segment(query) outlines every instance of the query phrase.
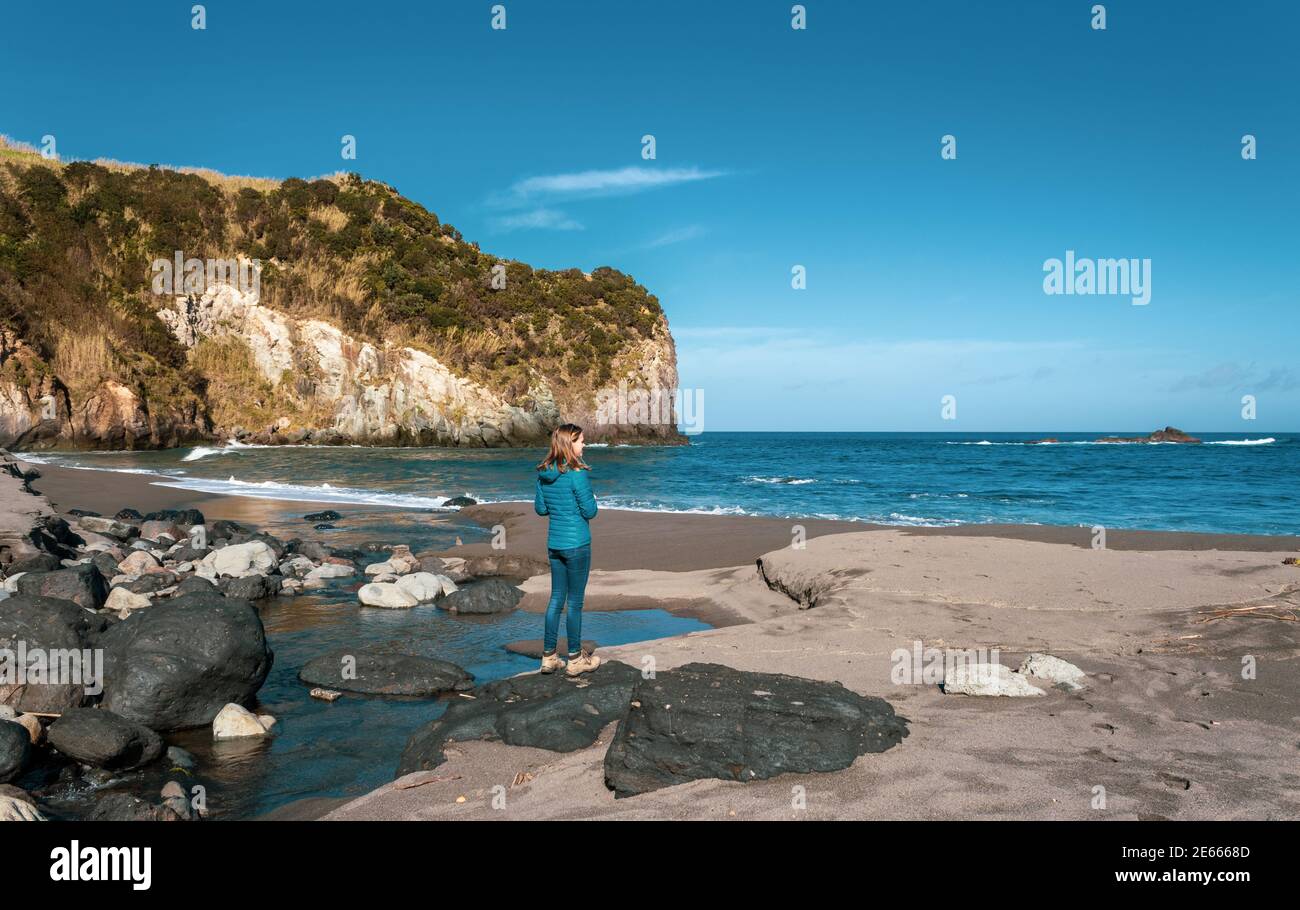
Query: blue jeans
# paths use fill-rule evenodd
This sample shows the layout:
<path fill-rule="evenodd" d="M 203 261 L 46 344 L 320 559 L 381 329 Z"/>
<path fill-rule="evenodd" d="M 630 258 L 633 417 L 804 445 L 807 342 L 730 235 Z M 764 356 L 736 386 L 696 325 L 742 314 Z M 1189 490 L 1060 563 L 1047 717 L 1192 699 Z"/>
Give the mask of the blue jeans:
<path fill-rule="evenodd" d="M 587 544 L 582 546 L 568 549 L 548 549 L 552 587 L 550 601 L 545 616 L 544 653 L 552 653 L 556 650 L 560 615 L 567 602 L 566 632 L 568 648 L 571 656 L 577 656 L 581 649 L 581 630 L 583 602 L 591 563 L 591 545 Z"/>

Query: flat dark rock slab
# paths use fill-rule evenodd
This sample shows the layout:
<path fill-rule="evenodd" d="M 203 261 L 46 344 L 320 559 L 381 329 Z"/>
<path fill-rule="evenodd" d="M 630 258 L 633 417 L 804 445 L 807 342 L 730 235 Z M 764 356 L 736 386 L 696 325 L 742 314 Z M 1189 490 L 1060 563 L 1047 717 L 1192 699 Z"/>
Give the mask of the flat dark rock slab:
<path fill-rule="evenodd" d="M 694 780 L 710 778 L 739 781 L 763 779 L 790 772 L 835 771 L 849 766 L 858 756 L 891 748 L 907 735 L 906 723 L 884 699 L 859 695 L 839 684 L 784 675 L 746 672 L 715 664 L 692 663 L 644 680 L 638 674 L 626 714 L 604 759 L 606 783 L 620 798 Z"/>
<path fill-rule="evenodd" d="M 508 652 L 532 658 L 540 659 L 543 653 L 543 639 L 529 639 L 507 642 L 503 648 Z M 567 638 L 560 637 L 557 642 L 557 653 L 564 657 L 569 653 Z M 589 652 L 594 652 L 598 644 L 592 640 L 582 640 L 581 647 Z"/>
<path fill-rule="evenodd" d="M 634 682 L 640 678 L 640 672 L 627 664 L 607 661 L 593 673 L 572 681 L 562 673 L 528 674 L 488 683 L 471 691 L 472 699 L 457 699 L 440 718 L 417 730 L 409 739 L 399 763 L 396 776 L 436 767 L 445 761 L 444 747 L 450 742 L 489 740 L 568 753 L 592 745 L 603 728 L 626 713 Z"/>
<path fill-rule="evenodd" d="M 419 656 L 343 648 L 313 659 L 299 671 L 299 679 L 310 685 L 365 694 L 426 697 L 472 688 L 474 678 L 461 667 L 448 661 Z"/>

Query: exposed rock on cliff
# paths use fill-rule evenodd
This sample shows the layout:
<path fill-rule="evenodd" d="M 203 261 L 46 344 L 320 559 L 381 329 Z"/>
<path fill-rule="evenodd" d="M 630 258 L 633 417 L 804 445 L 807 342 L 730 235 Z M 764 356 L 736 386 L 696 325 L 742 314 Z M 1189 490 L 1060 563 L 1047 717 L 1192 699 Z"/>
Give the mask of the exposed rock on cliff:
<path fill-rule="evenodd" d="M 546 271 L 486 254 L 430 212 L 385 185 L 353 175 L 277 182 L 131 166 L 49 161 L 0 143 L 7 153 L 0 164 L 0 446 L 29 448 L 153 448 L 232 437 L 267 443 L 337 443 L 487 446 L 536 445 L 561 421 L 584 424 L 590 441 L 680 443 L 674 412 L 601 408 L 610 390 L 659 391 L 671 401 L 677 385 L 675 348 L 661 306 L 647 290 L 614 269 Z"/>

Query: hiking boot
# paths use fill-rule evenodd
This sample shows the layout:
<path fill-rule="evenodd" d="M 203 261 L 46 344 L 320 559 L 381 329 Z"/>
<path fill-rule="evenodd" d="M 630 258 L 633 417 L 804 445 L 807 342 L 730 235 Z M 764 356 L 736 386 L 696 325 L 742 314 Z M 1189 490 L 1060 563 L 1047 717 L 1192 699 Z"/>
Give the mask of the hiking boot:
<path fill-rule="evenodd" d="M 541 661 L 540 673 L 549 674 L 561 669 L 565 668 L 566 664 L 555 652 L 550 654 L 543 654 Z"/>
<path fill-rule="evenodd" d="M 583 650 L 577 657 L 570 656 L 566 669 L 566 676 L 575 677 L 595 670 L 600 665 L 601 659 L 588 652 Z"/>

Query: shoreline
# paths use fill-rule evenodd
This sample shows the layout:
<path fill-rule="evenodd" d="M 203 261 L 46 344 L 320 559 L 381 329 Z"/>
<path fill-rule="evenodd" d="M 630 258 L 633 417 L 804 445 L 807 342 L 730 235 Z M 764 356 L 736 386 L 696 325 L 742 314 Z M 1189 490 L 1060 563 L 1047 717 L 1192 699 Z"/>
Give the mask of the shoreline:
<path fill-rule="evenodd" d="M 852 520 L 605 509 L 596 517 L 597 546 L 593 547 L 593 568 L 612 570 L 635 568 L 691 570 L 739 565 L 790 543 L 793 525 L 803 525 L 808 540 L 831 534 L 877 531 L 900 532 L 914 537 L 943 536 L 1004 539 L 1064 544 L 1091 549 L 1092 529 L 1081 526 L 1014 524 L 962 524 L 939 527 L 879 524 Z M 250 517 L 274 505 L 290 509 L 370 510 L 391 507 L 360 503 L 315 502 L 202 492 L 157 484 L 152 475 L 38 464 L 41 477 L 30 484 L 60 511 L 81 507 L 109 515 L 128 504 L 141 510 L 198 508 L 221 518 Z M 1300 535 L 1275 535 L 1107 528 L 1107 549 L 1124 551 L 1203 550 L 1286 552 L 1300 551 Z M 545 520 L 533 513 L 531 501 L 521 500 L 478 504 L 462 508 L 458 513 L 486 528 L 503 522 L 512 549 L 545 560 Z M 448 555 L 489 555 L 494 552 L 488 544 L 473 544 L 447 551 Z M 693 537 L 702 533 L 710 537 L 707 551 Z"/>

